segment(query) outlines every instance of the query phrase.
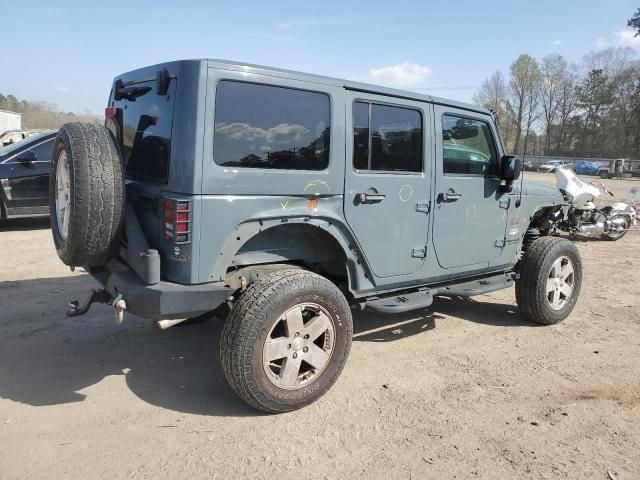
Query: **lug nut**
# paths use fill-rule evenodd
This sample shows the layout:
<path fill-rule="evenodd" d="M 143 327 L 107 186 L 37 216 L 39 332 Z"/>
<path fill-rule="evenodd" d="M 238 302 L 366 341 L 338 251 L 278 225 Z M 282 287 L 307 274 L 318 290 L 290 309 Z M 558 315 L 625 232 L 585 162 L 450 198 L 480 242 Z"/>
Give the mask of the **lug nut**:
<path fill-rule="evenodd" d="M 309 334 L 305 334 L 304 337 L 304 339 L 309 339 L 310 337 L 310 335 Z"/>
<path fill-rule="evenodd" d="M 303 349 L 303 352 L 306 352 L 304 353 L 308 352 L 308 347 L 305 346 Z"/>
<path fill-rule="evenodd" d="M 295 332 L 294 336 L 297 337 L 299 336 L 299 332 Z"/>
<path fill-rule="evenodd" d="M 291 349 L 292 345 L 290 344 L 289 343 L 287 348 L 290 349 Z"/>
<path fill-rule="evenodd" d="M 297 358 L 298 354 L 297 356 L 297 352 L 296 354 L 294 351 L 293 356 L 294 359 Z"/>

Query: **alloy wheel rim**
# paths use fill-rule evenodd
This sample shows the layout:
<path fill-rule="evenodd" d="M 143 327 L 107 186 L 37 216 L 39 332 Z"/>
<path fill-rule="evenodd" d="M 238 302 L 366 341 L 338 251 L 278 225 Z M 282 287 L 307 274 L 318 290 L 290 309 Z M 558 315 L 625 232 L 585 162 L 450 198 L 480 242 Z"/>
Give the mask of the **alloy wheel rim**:
<path fill-rule="evenodd" d="M 325 369 L 329 363 L 335 347 L 335 326 L 333 318 L 326 309 L 316 303 L 303 303 L 290 308 L 277 319 L 271 327 L 263 345 L 262 357 L 264 370 L 267 377 L 273 384 L 282 389 L 293 390 L 302 388 L 320 375 Z"/>
<path fill-rule="evenodd" d="M 70 200 L 70 184 L 69 163 L 66 151 L 62 150 L 58 159 L 56 170 L 56 198 L 55 202 L 56 218 L 58 230 L 63 240 L 67 238 L 69 226 Z"/>
<path fill-rule="evenodd" d="M 575 272 L 573 263 L 569 257 L 565 256 L 560 256 L 552 265 L 547 279 L 546 290 L 547 300 L 550 306 L 554 310 L 560 310 L 565 307 L 573 295 L 575 284 Z"/>

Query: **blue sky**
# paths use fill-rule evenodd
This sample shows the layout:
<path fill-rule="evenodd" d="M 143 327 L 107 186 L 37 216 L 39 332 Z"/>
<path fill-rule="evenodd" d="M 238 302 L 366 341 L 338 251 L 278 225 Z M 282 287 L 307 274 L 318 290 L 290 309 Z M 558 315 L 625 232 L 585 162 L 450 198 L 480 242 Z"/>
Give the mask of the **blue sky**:
<path fill-rule="evenodd" d="M 579 61 L 586 52 L 613 45 L 630 45 L 640 53 L 640 40 L 624 33 L 626 21 L 640 5 L 637 1 L 623 0 L 451 1 L 292 1 L 270 2 L 228 1 L 191 2 L 141 1 L 116 2 L 30 1 L 22 4 L 7 0 L 0 0 L 0 40 L 2 59 L 0 66 L 0 92 L 31 100 L 42 100 L 54 103 L 64 110 L 102 112 L 113 77 L 119 73 L 147 65 L 180 58 L 224 58 L 364 81 L 372 81 L 466 101 L 470 100 L 476 88 L 496 69 L 506 70 L 519 53 L 529 53 L 539 58 L 556 51 L 572 61 Z"/>

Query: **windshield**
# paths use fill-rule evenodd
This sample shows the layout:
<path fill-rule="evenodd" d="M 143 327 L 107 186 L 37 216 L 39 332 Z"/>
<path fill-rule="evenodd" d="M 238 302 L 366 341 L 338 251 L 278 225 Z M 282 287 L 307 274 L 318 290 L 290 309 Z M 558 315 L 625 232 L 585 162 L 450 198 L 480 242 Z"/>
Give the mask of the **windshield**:
<path fill-rule="evenodd" d="M 42 132 L 31 136 L 19 141 L 2 147 L 0 147 L 0 157 L 5 156 L 15 151 L 28 144 L 44 137 L 54 132 L 54 130 L 50 130 L 48 131 Z"/>

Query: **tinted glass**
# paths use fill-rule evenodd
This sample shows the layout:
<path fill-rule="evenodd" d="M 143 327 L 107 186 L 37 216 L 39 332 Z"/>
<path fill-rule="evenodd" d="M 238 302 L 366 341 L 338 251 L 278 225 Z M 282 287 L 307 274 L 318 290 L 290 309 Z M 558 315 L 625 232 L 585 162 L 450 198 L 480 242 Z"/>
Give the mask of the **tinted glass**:
<path fill-rule="evenodd" d="M 307 170 L 324 170 L 329 164 L 330 116 L 330 99 L 324 94 L 279 87 L 229 81 L 222 81 L 217 86 L 214 143 L 214 158 L 216 163 L 223 166 L 258 168 Z"/>
<path fill-rule="evenodd" d="M 31 149 L 37 157 L 37 161 L 47 162 L 51 161 L 53 145 L 53 138 Z"/>
<path fill-rule="evenodd" d="M 46 136 L 51 134 L 51 131 L 36 134 L 28 137 L 22 140 L 0 147 L 0 157 L 7 156 L 13 152 L 15 152 L 29 144 L 33 144 L 38 143 L 38 141 Z"/>
<path fill-rule="evenodd" d="M 131 91 L 127 98 L 121 98 L 113 102 L 114 106 L 118 107 L 118 116 L 122 126 L 122 151 L 127 175 L 136 178 L 166 182 L 168 176 L 174 103 L 177 80 L 172 78 L 166 95 L 158 95 L 155 90 L 156 82 L 154 81 L 136 83 L 130 87 Z"/>
<path fill-rule="evenodd" d="M 412 109 L 360 102 L 356 102 L 353 107 L 354 129 L 354 168 L 359 170 L 417 172 L 422 172 L 422 118 L 420 112 Z"/>
<path fill-rule="evenodd" d="M 444 173 L 457 174 L 488 175 L 496 175 L 497 169 L 497 155 L 489 124 L 483 121 L 450 115 L 443 115 L 442 120 L 443 144 L 443 165 Z"/>
<path fill-rule="evenodd" d="M 354 156 L 353 160 L 354 168 L 359 169 L 369 169 L 369 103 L 355 102 L 353 105 L 353 121 L 354 129 L 353 134 Z"/>

